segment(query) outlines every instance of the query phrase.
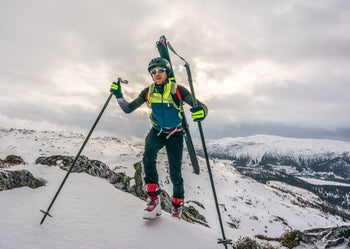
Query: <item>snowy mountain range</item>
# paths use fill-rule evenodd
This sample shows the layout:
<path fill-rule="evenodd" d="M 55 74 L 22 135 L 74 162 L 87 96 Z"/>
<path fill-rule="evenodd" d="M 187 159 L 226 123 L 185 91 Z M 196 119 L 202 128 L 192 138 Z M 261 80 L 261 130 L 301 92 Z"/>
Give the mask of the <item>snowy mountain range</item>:
<path fill-rule="evenodd" d="M 237 170 L 241 173 L 263 183 L 270 181 L 278 181 L 282 182 L 311 191 L 332 205 L 338 205 L 346 209 L 350 206 L 350 189 L 348 188 L 350 181 L 350 143 L 341 141 L 321 139 L 304 139 L 286 138 L 276 136 L 258 135 L 242 138 L 228 138 L 206 142 L 210 157 L 214 158 L 230 160 Z M 321 185 L 314 184 L 316 179 L 324 180 Z M 203 153 L 199 147 L 198 150 L 199 154 Z"/>
<path fill-rule="evenodd" d="M 228 138 L 217 140 L 209 140 L 207 143 L 208 152 L 211 157 L 215 158 L 232 160 L 235 165 L 244 166 L 272 166 L 283 170 L 294 175 L 298 176 L 323 179 L 325 180 L 340 181 L 350 183 L 350 142 L 322 139 L 304 139 L 286 138 L 275 136 L 258 135 L 242 138 Z M 198 150 L 201 153 L 200 147 Z"/>
<path fill-rule="evenodd" d="M 75 157 L 86 136 L 72 132 L 62 132 L 9 129 L 0 128 L 0 160 L 9 155 L 19 155 L 26 163 L 0 169 L 1 172 L 28 170 L 35 178 L 44 181 L 44 186 L 33 189 L 26 187 L 0 191 L 0 249 L 20 248 L 148 248 L 150 243 L 155 248 L 223 248 L 216 243 L 221 234 L 204 159 L 199 156 L 200 175 L 193 174 L 189 156 L 185 153 L 183 159 L 183 174 L 185 186 L 186 207 L 192 207 L 205 217 L 206 227 L 198 223 L 192 224 L 184 220 L 175 220 L 166 213 L 151 222 L 140 219 L 145 205 L 145 201 L 117 187 L 105 178 L 85 173 L 72 173 L 51 211 L 54 218 L 48 218 L 42 226 L 38 225 L 43 214 L 38 210 L 46 209 L 64 176 L 65 172 L 58 161 L 52 166 L 36 159 L 57 155 Z M 324 158 L 339 155 L 349 155 L 350 147 L 349 143 L 327 140 L 308 140 L 290 139 L 267 136 L 255 136 L 244 138 L 231 138 L 207 142 L 211 157 L 210 161 L 225 231 L 226 237 L 235 241 L 242 237 L 249 237 L 261 241 L 262 237 L 276 238 L 289 231 L 348 226 L 350 225 L 349 210 L 338 204 L 338 212 L 327 209 L 328 201 L 311 191 L 288 183 L 277 178 L 273 180 L 255 180 L 256 173 L 248 177 L 248 172 L 253 172 L 252 167 L 263 166 L 289 169 L 278 171 L 282 174 L 309 171 L 308 167 L 301 171 L 291 165 L 285 165 L 279 160 L 273 162 L 265 160 L 267 152 L 274 156 L 293 155 L 293 160 Z M 82 154 L 91 160 L 102 162 L 110 172 L 124 175 L 130 179 L 130 189 L 135 183 L 135 165 L 142 160 L 143 141 L 124 141 L 118 138 L 92 136 Z M 169 195 L 173 192 L 169 178 L 165 151 L 160 151 L 157 161 L 161 188 Z M 327 242 L 322 238 L 313 245 L 302 244 L 295 248 L 324 248 Z M 298 178 L 301 182 L 320 187 L 323 183 L 315 184 L 315 180 Z M 348 176 L 332 172 L 334 179 L 348 180 Z M 349 242 L 347 237 L 339 246 L 330 248 L 347 248 Z M 276 248 L 287 248 L 276 242 L 268 242 Z M 337 182 L 327 182 L 328 185 L 339 186 Z M 350 188 L 348 184 L 344 183 L 339 187 Z M 239 163 L 241 158 L 246 158 L 245 163 Z M 243 171 L 244 167 L 252 170 Z M 299 174 L 308 177 L 312 175 Z M 275 170 L 266 170 L 270 173 Z"/>

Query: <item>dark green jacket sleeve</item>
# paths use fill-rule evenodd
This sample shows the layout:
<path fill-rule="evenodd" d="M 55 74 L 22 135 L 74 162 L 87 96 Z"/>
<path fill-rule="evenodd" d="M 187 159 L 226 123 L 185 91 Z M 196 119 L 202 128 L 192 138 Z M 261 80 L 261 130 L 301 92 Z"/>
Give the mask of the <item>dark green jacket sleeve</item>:
<path fill-rule="evenodd" d="M 148 87 L 142 91 L 136 99 L 131 102 L 130 103 L 125 100 L 124 97 L 120 98 L 117 99 L 118 103 L 122 110 L 126 113 L 130 113 L 137 109 L 139 107 L 144 103 L 146 102 L 146 97 L 148 89 Z"/>
<path fill-rule="evenodd" d="M 178 85 L 178 89 L 183 101 L 188 104 L 192 107 L 193 107 L 193 101 L 192 94 L 184 87 L 180 85 Z M 199 106 L 203 107 L 204 111 L 206 116 L 208 112 L 208 109 L 206 105 L 198 100 L 199 99 L 196 99 Z"/>

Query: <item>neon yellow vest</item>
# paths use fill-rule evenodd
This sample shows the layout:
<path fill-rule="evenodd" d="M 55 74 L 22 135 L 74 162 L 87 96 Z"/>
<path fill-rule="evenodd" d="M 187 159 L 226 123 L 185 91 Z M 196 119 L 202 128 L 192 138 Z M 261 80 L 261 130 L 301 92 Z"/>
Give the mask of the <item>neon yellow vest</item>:
<path fill-rule="evenodd" d="M 181 116 L 182 109 L 182 105 L 177 106 L 173 99 L 172 94 L 173 96 L 176 94 L 177 84 L 169 80 L 166 84 L 165 82 L 163 93 L 156 92 L 156 84 L 154 83 L 150 86 L 147 95 L 147 103 L 148 107 L 152 109 L 150 116 L 151 121 L 154 126 L 162 128 L 171 129 L 178 127 L 182 124 L 182 114 Z"/>

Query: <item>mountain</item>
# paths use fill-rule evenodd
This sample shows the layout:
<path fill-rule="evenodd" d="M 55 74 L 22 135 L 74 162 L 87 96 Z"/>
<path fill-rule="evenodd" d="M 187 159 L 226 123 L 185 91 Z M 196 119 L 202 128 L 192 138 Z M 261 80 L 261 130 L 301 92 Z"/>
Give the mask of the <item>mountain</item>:
<path fill-rule="evenodd" d="M 307 139 L 285 138 L 277 136 L 263 135 L 256 135 L 247 137 L 227 138 L 216 140 L 207 140 L 207 147 L 209 155 L 214 158 L 233 160 L 234 165 L 245 166 L 272 166 L 276 169 L 281 169 L 296 176 L 300 176 L 335 181 L 350 183 L 350 142 L 322 139 Z M 200 154 L 203 153 L 199 147 L 196 147 Z"/>
<path fill-rule="evenodd" d="M 0 191 L 0 248 L 8 249 L 15 248 L 144 248 L 151 244 L 153 248 L 219 248 L 216 242 L 221 235 L 206 166 L 204 159 L 199 157 L 200 175 L 194 175 L 188 154 L 184 152 L 183 163 L 183 172 L 186 201 L 185 206 L 194 209 L 204 217 L 206 226 L 196 223 L 173 219 L 165 211 L 161 217 L 149 222 L 141 219 L 145 201 L 128 192 L 136 183 L 134 165 L 142 160 L 143 142 L 133 141 L 124 141 L 115 137 L 104 137 L 92 136 L 83 151 L 88 167 L 96 166 L 98 170 L 83 168 L 71 174 L 51 211 L 53 218 L 48 217 L 43 225 L 38 225 L 43 215 L 39 210 L 47 208 L 65 174 L 64 160 L 75 156 L 83 142 L 85 136 L 77 133 L 0 128 L 0 160 L 10 155 L 16 155 L 24 159 L 24 164 L 2 166 L 1 172 L 28 171 L 33 177 L 45 183 L 34 188 L 23 187 Z M 310 191 L 278 181 L 257 181 L 251 177 L 247 177 L 234 167 L 231 160 L 214 159 L 210 160 L 226 237 L 235 241 L 242 237 L 253 238 L 257 235 L 274 238 L 292 230 L 306 230 L 350 225 L 349 219 L 338 214 L 333 214 L 324 208 L 326 201 Z M 172 187 L 169 179 L 167 158 L 165 151 L 160 151 L 157 161 L 161 188 L 171 197 Z M 122 189 L 114 180 L 115 175 L 123 175 L 131 183 Z M 61 159 L 51 164 L 44 160 L 52 157 Z M 283 248 L 279 242 L 269 242 L 276 248 Z M 314 248 L 306 246 L 301 248 Z M 225 144 L 216 143 L 221 146 Z"/>
<path fill-rule="evenodd" d="M 233 138 L 228 138 L 217 140 L 210 140 L 207 142 L 208 154 L 213 158 L 230 160 L 235 168 L 241 173 L 263 183 L 270 181 L 278 181 L 286 183 L 290 185 L 308 190 L 317 195 L 323 200 L 329 202 L 323 208 L 328 210 L 333 213 L 337 213 L 349 218 L 348 212 L 338 211 L 342 209 L 347 209 L 350 205 L 350 185 L 341 183 L 350 183 L 350 143 L 336 140 L 316 139 L 299 139 L 265 135 L 256 135 L 256 136 Z M 322 185 L 317 185 L 311 184 L 309 179 L 320 179 L 325 180 Z M 199 148 L 198 150 L 199 154 L 203 153 Z M 329 182 L 335 181 L 339 183 Z"/>

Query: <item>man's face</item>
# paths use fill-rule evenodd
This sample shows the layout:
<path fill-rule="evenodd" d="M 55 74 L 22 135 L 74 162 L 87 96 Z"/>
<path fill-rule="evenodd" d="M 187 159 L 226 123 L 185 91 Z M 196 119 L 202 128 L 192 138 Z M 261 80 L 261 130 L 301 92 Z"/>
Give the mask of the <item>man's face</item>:
<path fill-rule="evenodd" d="M 167 78 L 167 74 L 165 70 L 163 71 L 165 72 L 159 72 L 158 69 L 164 69 L 160 67 L 155 67 L 151 70 L 151 74 L 154 81 L 157 85 L 161 85 L 165 83 Z"/>

